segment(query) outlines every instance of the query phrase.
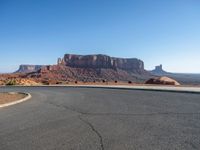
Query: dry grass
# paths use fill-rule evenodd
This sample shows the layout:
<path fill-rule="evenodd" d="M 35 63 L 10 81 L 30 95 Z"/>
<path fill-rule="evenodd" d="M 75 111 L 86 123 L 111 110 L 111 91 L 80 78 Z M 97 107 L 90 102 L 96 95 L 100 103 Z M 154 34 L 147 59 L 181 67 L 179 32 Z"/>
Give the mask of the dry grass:
<path fill-rule="evenodd" d="M 24 94 L 14 93 L 0 93 L 0 104 L 3 104 L 11 102 L 18 100 L 19 100 L 25 97 L 25 95 Z"/>

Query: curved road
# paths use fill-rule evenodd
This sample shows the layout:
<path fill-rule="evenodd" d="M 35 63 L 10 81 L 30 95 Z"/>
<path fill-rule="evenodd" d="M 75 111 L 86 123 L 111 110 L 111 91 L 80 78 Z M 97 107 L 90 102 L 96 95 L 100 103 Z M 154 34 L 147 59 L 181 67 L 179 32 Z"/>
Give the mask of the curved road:
<path fill-rule="evenodd" d="M 132 90 L 93 88 L 51 87 L 1 87 L 0 92 L 15 91 L 28 92 L 32 94 L 32 99 L 16 105 L 0 109 L 0 150 L 133 150 L 137 149 L 141 150 L 191 150 L 200 148 L 200 94 L 178 93 Z"/>

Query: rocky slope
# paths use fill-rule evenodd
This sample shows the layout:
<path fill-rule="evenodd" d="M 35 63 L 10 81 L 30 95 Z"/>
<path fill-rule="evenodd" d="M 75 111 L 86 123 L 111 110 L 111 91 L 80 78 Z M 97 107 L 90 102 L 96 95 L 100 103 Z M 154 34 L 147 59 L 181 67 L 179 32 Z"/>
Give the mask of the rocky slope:
<path fill-rule="evenodd" d="M 39 71 L 36 73 L 31 73 L 27 75 L 27 77 L 32 78 L 39 78 L 51 80 L 66 81 L 82 81 L 86 82 L 101 81 L 103 80 L 108 81 L 116 81 L 114 80 L 121 81 L 132 81 L 136 82 L 145 81 L 150 76 L 146 75 L 139 74 L 127 72 L 123 70 L 117 69 L 118 70 L 101 68 L 100 69 L 88 68 L 77 68 L 65 66 L 55 65 L 52 66 L 43 67 L 40 71 Z"/>

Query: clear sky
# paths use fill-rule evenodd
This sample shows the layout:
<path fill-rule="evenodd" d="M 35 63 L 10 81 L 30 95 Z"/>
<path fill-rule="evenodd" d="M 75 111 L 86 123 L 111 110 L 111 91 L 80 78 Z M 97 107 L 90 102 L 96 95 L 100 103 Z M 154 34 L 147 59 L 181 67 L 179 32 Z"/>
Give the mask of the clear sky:
<path fill-rule="evenodd" d="M 200 73 L 200 0 L 0 0 L 0 72 L 11 72 L 17 69 L 19 64 L 55 64 L 58 57 L 62 57 L 65 53 L 86 54 L 105 54 L 120 57 L 135 57 L 143 60 L 145 64 L 145 69 L 153 69 L 155 65 L 163 64 L 165 70 L 172 72 L 187 72 Z"/>

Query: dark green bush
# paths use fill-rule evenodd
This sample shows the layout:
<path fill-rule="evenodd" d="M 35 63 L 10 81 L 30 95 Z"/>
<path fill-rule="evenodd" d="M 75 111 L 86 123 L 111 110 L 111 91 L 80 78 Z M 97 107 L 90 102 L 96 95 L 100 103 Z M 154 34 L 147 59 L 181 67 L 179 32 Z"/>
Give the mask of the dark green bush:
<path fill-rule="evenodd" d="M 129 84 L 132 84 L 132 81 L 128 81 Z"/>
<path fill-rule="evenodd" d="M 102 80 L 103 83 L 107 82 L 105 81 L 107 80 Z"/>

